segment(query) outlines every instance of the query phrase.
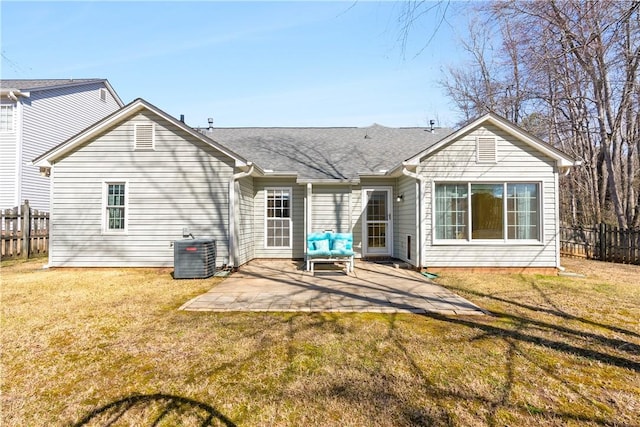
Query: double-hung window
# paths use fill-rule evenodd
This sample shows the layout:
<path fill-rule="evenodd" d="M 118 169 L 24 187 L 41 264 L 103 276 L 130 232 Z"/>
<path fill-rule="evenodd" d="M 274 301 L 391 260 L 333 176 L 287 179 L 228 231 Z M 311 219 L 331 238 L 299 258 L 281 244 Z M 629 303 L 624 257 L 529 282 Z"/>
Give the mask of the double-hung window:
<path fill-rule="evenodd" d="M 503 183 L 439 183 L 435 184 L 434 236 L 436 241 L 456 240 L 479 241 L 540 241 L 540 185 L 536 183 Z"/>
<path fill-rule="evenodd" d="M 265 218 L 266 219 L 265 242 L 265 246 L 269 248 L 287 248 L 291 247 L 291 232 L 292 228 L 291 219 L 291 188 L 266 188 Z"/>
<path fill-rule="evenodd" d="M 127 229 L 127 210 L 127 192 L 126 183 L 121 182 L 117 183 L 105 183 L 105 199 L 104 222 L 104 226 L 105 232 L 125 232 Z"/>
<path fill-rule="evenodd" d="M 0 132 L 14 132 L 14 105 L 0 105 Z"/>

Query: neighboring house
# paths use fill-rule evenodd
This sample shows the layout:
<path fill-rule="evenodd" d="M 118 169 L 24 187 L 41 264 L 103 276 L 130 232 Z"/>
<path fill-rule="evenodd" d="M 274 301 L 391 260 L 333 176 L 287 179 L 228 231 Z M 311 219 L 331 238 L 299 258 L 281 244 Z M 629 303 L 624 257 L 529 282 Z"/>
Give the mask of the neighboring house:
<path fill-rule="evenodd" d="M 50 266 L 173 266 L 172 242 L 188 234 L 217 240 L 219 265 L 239 266 L 255 258 L 304 258 L 306 233 L 325 230 L 353 233 L 357 257 L 395 257 L 417 267 L 506 267 L 552 269 L 559 267 L 558 215 L 558 178 L 575 164 L 575 160 L 496 115 L 487 115 L 458 130 L 414 128 L 388 128 L 377 125 L 365 128 L 251 128 L 194 130 L 140 98 L 36 159 L 33 164 L 50 170 L 52 196 Z"/>
<path fill-rule="evenodd" d="M 122 107 L 122 102 L 106 79 L 55 80 L 0 80 L 0 209 L 12 208 L 21 204 L 25 200 L 29 200 L 31 207 L 41 210 L 49 210 L 49 180 L 30 162 L 36 157 Z"/>

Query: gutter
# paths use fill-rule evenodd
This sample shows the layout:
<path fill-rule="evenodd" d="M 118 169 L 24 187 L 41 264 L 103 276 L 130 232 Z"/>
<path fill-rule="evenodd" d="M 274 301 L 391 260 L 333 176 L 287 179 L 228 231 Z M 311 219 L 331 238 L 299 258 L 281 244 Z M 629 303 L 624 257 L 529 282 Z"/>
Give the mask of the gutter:
<path fill-rule="evenodd" d="M 228 249 L 228 258 L 227 267 L 233 267 L 235 263 L 235 209 L 236 204 L 235 201 L 235 185 L 236 181 L 251 175 L 255 168 L 253 162 L 247 162 L 249 169 L 246 171 L 240 172 L 233 175 L 229 178 L 228 197 L 229 201 L 228 206 L 229 230 Z"/>

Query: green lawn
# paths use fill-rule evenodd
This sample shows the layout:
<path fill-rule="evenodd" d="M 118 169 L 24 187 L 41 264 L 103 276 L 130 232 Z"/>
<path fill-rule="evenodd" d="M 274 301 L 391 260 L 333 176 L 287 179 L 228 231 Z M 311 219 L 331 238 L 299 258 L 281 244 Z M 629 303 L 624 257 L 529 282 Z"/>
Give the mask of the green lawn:
<path fill-rule="evenodd" d="M 180 304 L 216 285 L 217 280 L 173 281 L 168 269 L 40 269 L 45 260 L 1 264 L 2 325 L 2 370 L 0 426 L 91 425 L 99 426 L 314 425 L 496 425 L 639 425 L 640 405 L 640 268 L 587 261 L 563 260 L 572 271 L 587 273 L 588 278 L 512 275 L 449 273 L 436 281 L 492 312 L 494 316 L 468 317 L 375 314 L 231 313 L 178 312 Z"/>

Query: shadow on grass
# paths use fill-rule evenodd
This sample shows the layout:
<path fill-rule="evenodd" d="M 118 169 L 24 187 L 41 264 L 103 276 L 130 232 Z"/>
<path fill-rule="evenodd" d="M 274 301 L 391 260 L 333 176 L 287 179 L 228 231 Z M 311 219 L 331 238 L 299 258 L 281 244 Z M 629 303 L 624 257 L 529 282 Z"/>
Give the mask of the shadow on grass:
<path fill-rule="evenodd" d="M 73 427 L 124 425 L 151 426 L 164 425 L 197 425 L 202 427 L 213 426 L 237 426 L 230 420 L 210 405 L 183 397 L 164 394 L 137 395 L 136 394 L 115 401 L 92 411 L 79 421 L 69 425 Z"/>
<path fill-rule="evenodd" d="M 586 319 L 564 312 L 552 304 L 552 309 L 449 285 L 439 285 L 451 291 L 496 300 L 504 304 L 502 312 L 493 311 L 495 317 L 449 316 L 432 313 L 423 314 L 425 318 L 477 331 L 477 335 L 469 341 L 488 340 L 496 343 L 503 342 L 506 346 L 503 363 L 504 377 L 493 395 L 442 385 L 429 376 L 421 366 L 424 360 L 416 358 L 414 350 L 406 345 L 401 335 L 396 332 L 396 314 L 389 314 L 389 339 L 402 354 L 415 379 L 412 384 L 416 392 L 429 396 L 432 403 L 420 408 L 414 406 L 400 393 L 394 392 L 398 379 L 380 372 L 371 372 L 367 381 L 355 383 L 348 378 L 336 378 L 316 391 L 324 396 L 358 404 L 363 401 L 372 402 L 381 407 L 395 408 L 410 425 L 450 425 L 455 418 L 447 406 L 452 399 L 480 404 L 486 411 L 483 416 L 487 425 L 498 425 L 503 410 L 523 415 L 556 421 L 612 425 L 611 418 L 577 410 L 565 410 L 553 405 L 541 407 L 514 398 L 514 386 L 520 387 L 528 380 L 520 375 L 519 360 L 526 360 L 539 372 L 556 382 L 598 412 L 605 408 L 620 413 L 624 420 L 624 411 L 614 402 L 605 400 L 607 396 L 588 396 L 579 384 L 558 374 L 551 368 L 531 357 L 529 345 L 572 357 L 580 357 L 607 365 L 629 370 L 634 374 L 640 372 L 640 364 L 635 357 L 640 354 L 640 346 L 630 341 L 638 334 L 612 325 Z M 372 306 L 388 304 L 386 300 L 351 293 L 344 289 L 332 288 L 331 284 L 339 285 L 349 280 L 348 276 L 326 276 L 322 285 L 286 275 L 272 267 L 265 267 L 259 272 L 246 272 L 247 276 L 266 278 L 278 272 L 277 281 L 290 284 L 296 293 L 313 289 L 345 294 L 355 299 L 362 299 Z M 306 318 L 312 315 L 315 321 L 304 326 L 309 329 L 332 323 L 332 331 L 338 335 L 344 332 L 339 322 L 340 314 L 325 313 L 325 317 L 311 313 L 296 313 L 286 319 L 289 325 L 288 338 L 291 343 L 300 331 L 295 321 L 299 316 Z M 610 338 L 600 334 L 596 330 L 586 331 L 535 318 L 534 312 L 542 312 L 564 319 L 569 319 L 628 335 L 630 339 Z M 509 310 L 510 306 L 530 309 L 532 318 Z M 297 349 L 290 347 L 287 354 L 291 366 Z M 508 324 L 494 321 L 501 318 L 510 320 Z M 632 425 L 618 419 L 616 425 Z M 408 297 L 412 292 L 396 290 Z M 601 348 L 591 348 L 595 344 Z M 407 278 L 412 281 L 422 280 Z"/>
<path fill-rule="evenodd" d="M 544 338 L 530 333 L 525 329 L 513 330 L 480 322 L 472 318 L 451 317 L 435 313 L 425 313 L 428 317 L 468 327 L 484 330 L 486 334 L 501 337 L 507 336 L 521 342 L 526 342 L 549 348 L 569 354 L 576 355 L 611 365 L 629 369 L 640 373 L 640 363 L 628 358 L 591 349 L 559 340 Z M 497 317 L 507 318 L 519 325 L 557 332 L 563 336 L 581 340 L 588 340 L 598 343 L 618 352 L 627 353 L 632 356 L 640 355 L 640 346 L 626 340 L 605 337 L 595 333 L 583 331 L 504 312 L 493 311 L 491 314 Z M 467 293 L 477 296 L 497 300 L 506 304 L 510 304 L 534 311 L 543 311 L 561 318 L 580 321 L 590 325 L 632 335 L 635 333 L 610 325 L 589 321 L 556 309 L 551 310 L 479 292 L 448 285 L 439 285 L 453 292 Z M 278 277 L 278 281 L 289 284 L 301 292 L 308 289 L 323 291 L 334 294 L 341 294 L 374 306 L 388 304 L 388 301 L 369 296 L 353 294 L 343 289 L 333 289 L 324 285 L 320 285 L 291 277 Z M 407 297 L 416 296 L 409 291 L 389 288 L 381 283 L 369 282 L 377 286 L 373 290 L 385 288 L 395 294 Z M 272 273 L 281 273 L 273 267 L 261 266 L 262 271 L 268 274 L 247 273 L 247 276 L 265 278 Z M 338 277 L 328 276 L 322 276 L 327 281 L 334 281 L 339 284 L 350 281 L 350 277 L 343 274 Z M 423 278 L 413 278 L 402 276 L 402 280 L 406 280 L 424 283 Z M 415 307 L 404 304 L 397 307 L 409 310 Z M 391 276 L 396 274 L 392 268 L 384 273 Z M 366 269 L 367 264 L 363 263 L 357 268 Z M 360 288 L 369 287 L 361 284 Z"/>
<path fill-rule="evenodd" d="M 493 396 L 462 389 L 451 388 L 437 384 L 425 373 L 418 360 L 412 355 L 412 351 L 406 346 L 397 330 L 396 321 L 396 314 L 389 316 L 389 331 L 386 338 L 392 341 L 399 350 L 413 373 L 420 380 L 413 383 L 437 403 L 454 399 L 461 402 L 478 403 L 486 409 L 486 413 L 478 412 L 476 416 L 485 418 L 486 425 L 493 426 L 499 425 L 499 411 L 503 410 L 528 416 L 539 416 L 538 422 L 541 426 L 545 418 L 550 425 L 553 419 L 560 420 L 564 423 L 571 422 L 586 423 L 604 426 L 612 425 L 623 426 L 629 426 L 636 425 L 622 422 L 613 423 L 611 419 L 595 415 L 588 415 L 557 410 L 550 408 L 538 408 L 526 402 L 520 402 L 513 398 L 512 393 L 514 388 L 522 379 L 518 380 L 517 374 L 518 368 L 516 357 L 524 358 L 586 401 L 594 403 L 594 397 L 585 395 L 568 381 L 550 372 L 528 357 L 526 349 L 521 348 L 519 340 L 523 334 L 518 330 L 510 334 L 488 337 L 493 339 L 500 338 L 507 346 L 504 364 L 504 381 Z M 459 324 L 475 328 L 479 327 L 478 323 L 456 319 L 446 316 L 426 314 L 425 317 L 440 321 Z M 440 419 L 441 423 L 436 425 L 455 425 L 444 421 L 450 420 L 449 416 Z"/>

